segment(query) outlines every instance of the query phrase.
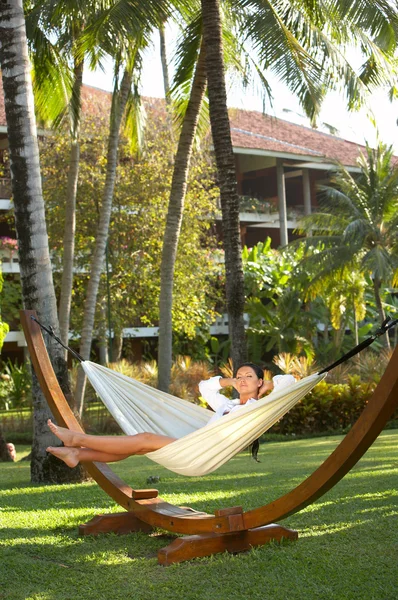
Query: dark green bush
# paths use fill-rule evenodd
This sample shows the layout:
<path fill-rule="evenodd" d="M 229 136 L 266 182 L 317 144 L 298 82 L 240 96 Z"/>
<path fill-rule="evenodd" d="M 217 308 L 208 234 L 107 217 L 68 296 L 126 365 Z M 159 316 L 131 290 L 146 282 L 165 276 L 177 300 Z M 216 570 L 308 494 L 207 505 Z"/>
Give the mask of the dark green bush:
<path fill-rule="evenodd" d="M 348 383 L 340 384 L 333 384 L 323 381 L 319 384 L 263 436 L 263 441 L 285 439 L 298 436 L 304 437 L 335 433 L 345 433 L 355 422 L 368 402 L 376 386 L 375 382 L 362 383 L 358 375 L 354 375 L 348 378 Z M 86 430 L 91 433 L 98 434 L 112 434 L 121 432 L 119 427 L 102 403 L 90 403 L 86 408 L 83 420 Z M 32 425 L 32 416 L 29 410 L 24 411 L 3 411 L 0 415 L 0 423 L 7 438 L 15 443 L 16 436 L 25 435 L 31 439 Z M 385 428 L 394 428 L 398 426 L 398 410 Z"/>
<path fill-rule="evenodd" d="M 376 383 L 362 383 L 357 375 L 350 376 L 347 384 L 329 384 L 324 381 L 320 383 L 308 394 L 276 424 L 270 429 L 270 433 L 289 434 L 299 435 L 309 433 L 314 433 L 332 431 L 343 431 L 350 427 L 357 419 L 366 405 L 376 387 Z"/>

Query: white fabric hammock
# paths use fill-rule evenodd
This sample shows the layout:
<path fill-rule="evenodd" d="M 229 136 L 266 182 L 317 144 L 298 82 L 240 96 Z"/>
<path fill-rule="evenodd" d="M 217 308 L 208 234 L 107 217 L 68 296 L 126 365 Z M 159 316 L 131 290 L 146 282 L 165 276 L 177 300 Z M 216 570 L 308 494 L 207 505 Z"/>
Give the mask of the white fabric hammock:
<path fill-rule="evenodd" d="M 208 425 L 207 425 L 214 412 L 141 383 L 112 370 L 89 361 L 85 361 L 81 363 L 92 385 L 125 434 L 131 435 L 143 432 L 150 432 L 178 438 L 176 441 L 156 451 L 147 453 L 147 457 L 175 473 L 191 476 L 200 476 L 213 472 L 240 451 L 248 446 L 274 424 L 327 375 L 315 374 L 305 378 L 286 389 L 275 390 L 267 396 L 254 403 L 241 408 Z"/>

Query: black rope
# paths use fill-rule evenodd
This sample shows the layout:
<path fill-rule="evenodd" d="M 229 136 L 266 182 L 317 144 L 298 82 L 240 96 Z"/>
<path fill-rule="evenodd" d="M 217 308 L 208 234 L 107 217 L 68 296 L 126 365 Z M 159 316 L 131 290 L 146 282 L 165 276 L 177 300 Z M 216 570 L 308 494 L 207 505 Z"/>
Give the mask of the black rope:
<path fill-rule="evenodd" d="M 319 370 L 319 375 L 325 373 L 331 370 L 337 366 L 345 362 L 349 359 L 357 354 L 370 345 L 380 336 L 385 334 L 398 323 L 398 319 L 392 320 L 391 321 L 391 317 L 387 317 L 373 335 L 366 339 L 348 352 L 335 362 L 320 371 Z"/>
<path fill-rule="evenodd" d="M 54 339 L 64 348 L 68 351 L 80 362 L 84 362 L 85 359 L 77 352 L 68 346 L 64 344 L 60 338 L 55 334 L 53 329 L 51 326 L 47 327 L 40 322 L 32 315 L 31 314 L 31 319 L 34 321 L 45 331 Z"/>
<path fill-rule="evenodd" d="M 339 365 L 343 363 L 360 352 L 365 348 L 369 346 L 379 337 L 387 333 L 387 332 L 398 324 L 398 319 L 391 320 L 391 317 L 387 317 L 376 331 L 369 337 L 345 354 L 339 359 L 330 365 L 318 372 L 318 374 L 322 374 L 328 372 Z M 63 343 L 61 339 L 55 334 L 52 327 L 46 327 L 41 323 L 31 314 L 31 319 L 33 320 L 45 331 L 74 356 L 79 361 L 83 363 L 85 359 L 77 352 Z"/>

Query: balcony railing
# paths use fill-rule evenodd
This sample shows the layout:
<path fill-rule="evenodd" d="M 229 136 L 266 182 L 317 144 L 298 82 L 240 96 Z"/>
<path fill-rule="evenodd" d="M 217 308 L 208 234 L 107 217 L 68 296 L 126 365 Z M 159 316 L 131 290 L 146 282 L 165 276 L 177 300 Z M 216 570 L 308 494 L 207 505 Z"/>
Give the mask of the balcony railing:
<path fill-rule="evenodd" d="M 10 178 L 0 178 L 0 199 L 10 199 L 11 195 L 11 182 Z"/>
<path fill-rule="evenodd" d="M 1 248 L 0 249 L 1 272 L 6 273 L 19 273 L 20 271 L 18 253 L 15 249 Z"/>
<path fill-rule="evenodd" d="M 244 195 L 239 197 L 240 211 L 246 213 L 271 214 L 278 213 L 278 198 L 276 197 L 269 198 L 263 199 Z"/>
<path fill-rule="evenodd" d="M 265 199 L 247 196 L 239 196 L 240 214 L 258 216 L 255 220 L 259 220 L 258 217 L 261 217 L 261 221 L 267 222 L 268 221 L 272 222 L 279 221 L 278 197 L 265 198 Z M 305 215 L 304 205 L 298 205 L 287 206 L 287 217 L 288 221 L 297 221 Z M 217 204 L 217 208 L 219 212 L 221 209 L 220 201 L 218 199 Z"/>

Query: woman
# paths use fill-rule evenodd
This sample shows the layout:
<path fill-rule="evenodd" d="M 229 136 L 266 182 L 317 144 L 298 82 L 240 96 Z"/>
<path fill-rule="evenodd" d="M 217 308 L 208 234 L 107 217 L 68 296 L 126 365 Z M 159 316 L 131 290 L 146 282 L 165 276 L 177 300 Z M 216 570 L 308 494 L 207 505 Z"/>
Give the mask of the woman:
<path fill-rule="evenodd" d="M 209 422 L 210 423 L 220 418 L 224 415 L 240 409 L 243 405 L 254 403 L 263 395 L 267 392 L 291 385 L 295 380 L 292 375 L 276 375 L 271 382 L 264 380 L 264 374 L 262 368 L 252 363 L 248 362 L 241 365 L 236 374 L 236 378 L 230 378 L 214 377 L 199 383 L 199 389 L 202 396 L 215 412 Z M 227 399 L 219 390 L 232 385 L 239 393 L 239 398 L 234 400 Z M 257 457 L 259 448 L 259 441 L 257 438 L 251 446 L 251 453 L 253 458 L 258 461 Z"/>
<path fill-rule="evenodd" d="M 120 436 L 102 436 L 90 435 L 60 427 L 48 420 L 49 429 L 64 443 L 63 447 L 48 447 L 47 451 L 62 460 L 70 467 L 74 467 L 80 462 L 115 462 L 133 455 L 142 455 L 159 449 L 173 442 L 176 438 L 147 432 L 134 435 Z M 224 415 L 234 411 L 249 403 L 254 402 L 267 391 L 281 384 L 281 378 L 287 383 L 286 378 L 290 378 L 289 383 L 294 382 L 294 378 L 290 376 L 276 376 L 272 381 L 264 381 L 262 369 L 252 363 L 244 363 L 238 370 L 235 378 L 214 377 L 208 380 L 200 382 L 199 387 L 201 394 L 215 412 L 209 423 L 220 418 Z M 239 400 L 230 400 L 221 394 L 219 390 L 232 385 L 239 392 Z"/>
<path fill-rule="evenodd" d="M 199 388 L 201 395 L 215 412 L 209 422 L 210 423 L 220 418 L 224 415 L 237 410 L 246 404 L 250 404 L 254 402 L 265 393 L 273 389 L 274 385 L 273 381 L 264 381 L 264 377 L 263 370 L 258 366 L 252 363 L 244 363 L 238 370 L 235 378 L 225 378 L 218 376 L 199 382 Z M 234 387 L 239 394 L 239 398 L 231 400 L 219 392 L 220 390 L 230 386 Z"/>

